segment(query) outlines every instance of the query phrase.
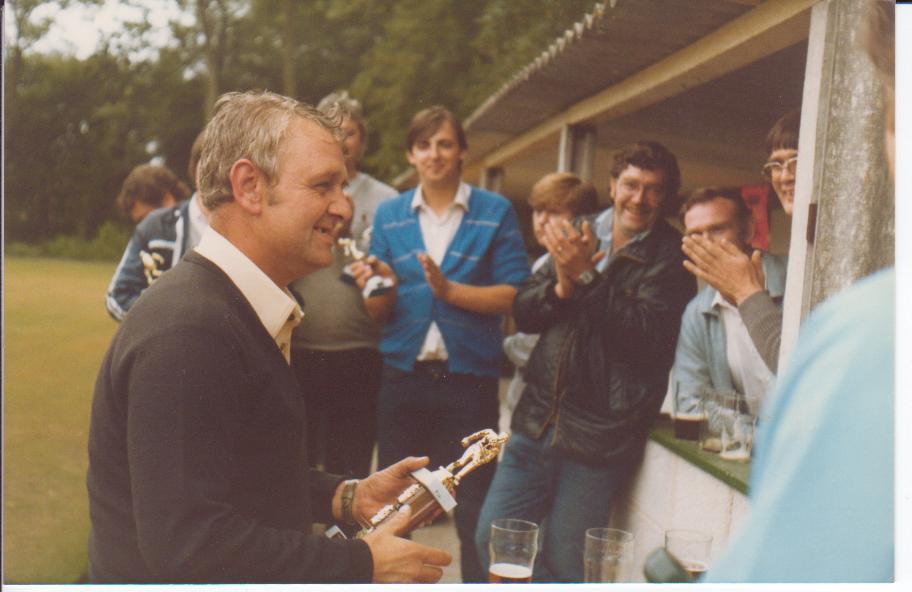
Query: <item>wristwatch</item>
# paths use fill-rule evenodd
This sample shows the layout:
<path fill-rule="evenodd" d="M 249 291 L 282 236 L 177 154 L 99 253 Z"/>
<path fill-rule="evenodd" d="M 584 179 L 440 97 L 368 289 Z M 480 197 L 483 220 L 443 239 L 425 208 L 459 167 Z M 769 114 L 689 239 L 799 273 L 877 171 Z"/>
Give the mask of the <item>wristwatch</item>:
<path fill-rule="evenodd" d="M 578 285 L 587 286 L 594 282 L 597 276 L 596 272 L 593 269 L 584 271 L 578 276 L 577 281 Z"/>

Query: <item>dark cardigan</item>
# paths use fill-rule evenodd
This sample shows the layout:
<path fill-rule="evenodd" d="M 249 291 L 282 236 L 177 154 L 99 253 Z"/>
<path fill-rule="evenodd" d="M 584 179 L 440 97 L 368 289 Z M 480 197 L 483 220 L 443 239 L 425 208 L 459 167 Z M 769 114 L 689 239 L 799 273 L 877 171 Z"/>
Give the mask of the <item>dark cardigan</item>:
<path fill-rule="evenodd" d="M 364 541 L 333 541 L 310 533 L 313 520 L 330 521 L 331 495 L 342 478 L 308 469 L 303 398 L 293 373 L 249 303 L 223 271 L 194 251 L 142 294 L 111 343 L 96 382 L 89 441 L 88 487 L 92 527 L 89 549 L 92 582 L 370 582 L 373 559 Z"/>

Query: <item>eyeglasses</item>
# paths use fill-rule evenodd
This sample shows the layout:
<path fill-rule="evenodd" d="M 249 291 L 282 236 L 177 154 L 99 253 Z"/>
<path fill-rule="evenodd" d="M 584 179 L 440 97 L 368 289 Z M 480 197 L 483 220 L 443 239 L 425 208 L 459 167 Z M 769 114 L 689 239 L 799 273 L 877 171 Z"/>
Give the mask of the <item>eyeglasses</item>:
<path fill-rule="evenodd" d="M 621 192 L 628 195 L 632 195 L 643 191 L 645 195 L 654 199 L 661 199 L 665 193 L 665 188 L 661 185 L 644 185 L 637 181 L 624 179 L 618 182 L 618 186 Z"/>
<path fill-rule="evenodd" d="M 789 173 L 794 176 L 796 173 L 798 156 L 795 156 L 783 162 L 771 161 L 765 164 L 762 169 L 762 173 L 765 178 L 771 179 L 775 176 L 781 175 L 783 170 L 787 169 Z"/>

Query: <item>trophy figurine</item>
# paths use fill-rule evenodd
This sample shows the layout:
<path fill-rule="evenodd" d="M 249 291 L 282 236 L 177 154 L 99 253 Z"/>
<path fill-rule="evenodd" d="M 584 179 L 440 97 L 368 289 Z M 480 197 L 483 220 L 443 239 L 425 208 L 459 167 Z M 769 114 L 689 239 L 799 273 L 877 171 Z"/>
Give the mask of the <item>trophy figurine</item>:
<path fill-rule="evenodd" d="M 374 275 L 368 279 L 362 291 L 363 298 L 368 298 L 374 296 L 378 296 L 390 290 L 394 285 L 392 279 L 377 275 Z M 367 254 L 359 248 L 356 239 L 348 237 L 337 238 L 337 244 L 342 247 L 346 256 L 356 261 L 366 260 Z M 351 271 L 351 264 L 347 264 L 343 269 L 341 279 L 352 284 L 357 284 Z M 372 228 L 368 227 L 362 235 L 362 244 L 369 244 L 370 236 Z"/>
<path fill-rule="evenodd" d="M 412 511 L 409 521 L 402 534 L 407 534 L 423 524 L 429 523 L 442 513 L 450 510 L 457 505 L 453 495 L 462 479 L 477 468 L 497 458 L 503 446 L 510 437 L 507 433 L 496 434 L 493 430 L 487 429 L 472 434 L 462 439 L 461 444 L 466 450 L 460 458 L 445 467 L 441 467 L 432 472 L 426 469 L 421 469 L 412 473 L 418 482 L 408 487 L 399 495 L 394 503 L 385 506 L 369 519 L 360 523 L 362 528 L 355 534 L 355 538 L 362 538 L 389 519 L 404 505 L 409 505 Z M 339 527 L 335 526 L 326 531 L 326 536 L 333 538 L 346 538 Z"/>
<path fill-rule="evenodd" d="M 157 253 L 149 253 L 145 251 L 140 251 L 139 256 L 144 268 L 144 274 L 147 280 L 148 285 L 150 286 L 161 276 L 162 272 L 161 266 L 164 266 L 165 261 L 161 254 Z"/>

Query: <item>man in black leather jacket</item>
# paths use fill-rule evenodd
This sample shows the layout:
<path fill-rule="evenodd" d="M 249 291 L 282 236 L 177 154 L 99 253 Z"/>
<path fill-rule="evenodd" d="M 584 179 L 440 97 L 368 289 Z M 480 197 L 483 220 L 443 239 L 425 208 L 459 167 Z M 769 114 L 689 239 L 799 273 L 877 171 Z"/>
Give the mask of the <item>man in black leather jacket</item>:
<path fill-rule="evenodd" d="M 542 334 L 525 370 L 526 386 L 512 420 L 513 437 L 506 447 L 480 517 L 475 543 L 486 566 L 490 521 L 497 518 L 520 518 L 544 524 L 541 551 L 533 576 L 534 581 L 581 581 L 583 576 L 583 543 L 586 528 L 607 525 L 612 499 L 641 459 L 648 432 L 664 397 L 683 310 L 696 291 L 695 281 L 683 267 L 679 233 L 662 218 L 670 204 L 675 201 L 681 178 L 675 157 L 657 142 L 637 142 L 616 153 L 611 173 L 613 207 L 574 226 L 562 220 L 545 229 L 550 261 L 520 287 L 513 310 L 519 330 Z"/>

